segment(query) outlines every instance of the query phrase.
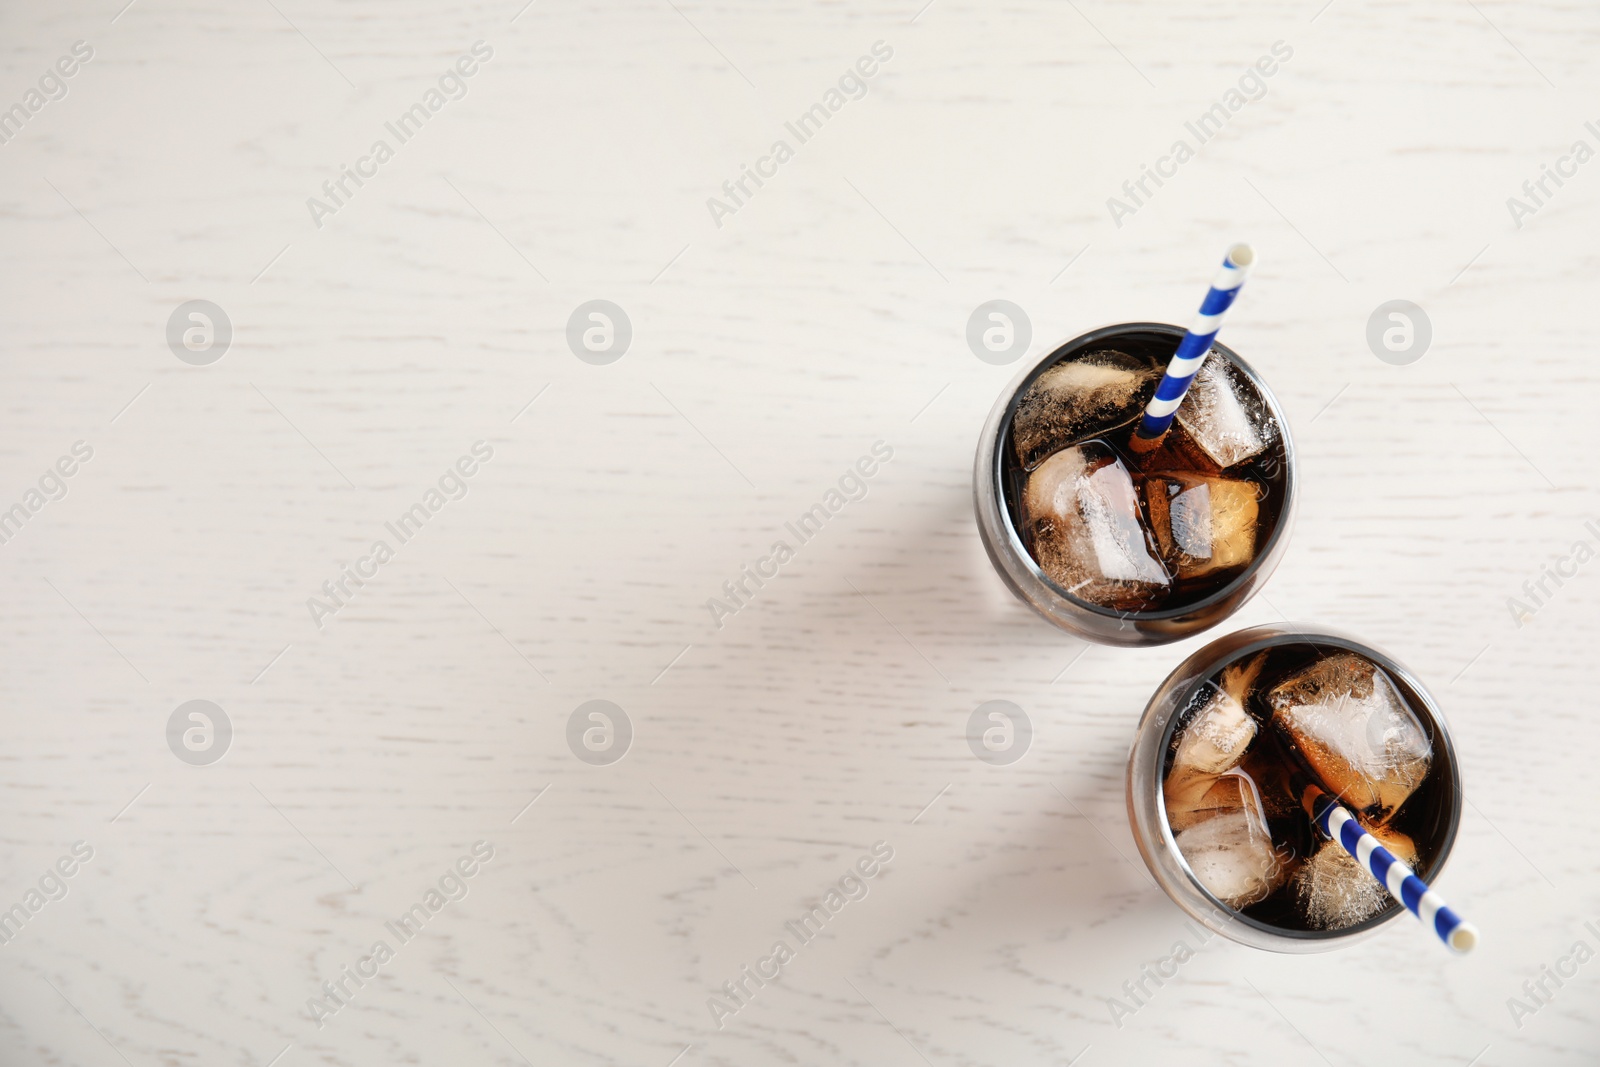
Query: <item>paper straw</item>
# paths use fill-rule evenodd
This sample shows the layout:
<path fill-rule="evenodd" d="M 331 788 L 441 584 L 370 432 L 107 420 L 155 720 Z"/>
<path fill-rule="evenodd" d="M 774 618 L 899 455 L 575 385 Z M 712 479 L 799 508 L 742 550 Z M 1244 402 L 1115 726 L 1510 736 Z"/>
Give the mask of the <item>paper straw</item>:
<path fill-rule="evenodd" d="M 1254 260 L 1253 249 L 1247 244 L 1238 244 L 1230 248 L 1197 314 L 1180 343 L 1144 413 L 1130 444 L 1133 451 L 1142 453 L 1153 450 L 1167 431 L 1192 381 L 1208 354 L 1226 311 L 1233 303 Z"/>
<path fill-rule="evenodd" d="M 1452 909 L 1409 868 L 1379 843 L 1376 838 L 1362 827 L 1348 810 L 1316 786 L 1307 786 L 1303 800 L 1317 827 L 1324 835 L 1336 841 L 1381 883 L 1392 896 L 1433 930 L 1451 951 L 1463 954 L 1472 950 L 1478 941 L 1477 927 L 1463 919 Z"/>

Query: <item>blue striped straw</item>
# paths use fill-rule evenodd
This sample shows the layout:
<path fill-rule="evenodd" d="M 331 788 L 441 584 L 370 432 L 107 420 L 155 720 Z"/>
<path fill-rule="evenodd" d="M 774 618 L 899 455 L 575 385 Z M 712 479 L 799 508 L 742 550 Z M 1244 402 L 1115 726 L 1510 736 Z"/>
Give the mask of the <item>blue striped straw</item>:
<path fill-rule="evenodd" d="M 1135 452 L 1150 452 L 1167 431 L 1190 385 L 1209 352 L 1224 315 L 1235 299 L 1254 260 L 1253 251 L 1248 244 L 1238 244 L 1230 248 L 1196 316 L 1181 341 L 1140 421 L 1131 445 Z"/>
<path fill-rule="evenodd" d="M 1348 810 L 1315 786 L 1307 786 L 1305 801 L 1319 830 L 1326 836 L 1335 840 L 1382 884 L 1392 896 L 1427 925 L 1431 925 L 1438 936 L 1452 951 L 1463 954 L 1472 950 L 1478 941 L 1477 927 L 1463 919 L 1452 909 L 1407 866 L 1381 845 L 1375 837 L 1361 826 Z"/>

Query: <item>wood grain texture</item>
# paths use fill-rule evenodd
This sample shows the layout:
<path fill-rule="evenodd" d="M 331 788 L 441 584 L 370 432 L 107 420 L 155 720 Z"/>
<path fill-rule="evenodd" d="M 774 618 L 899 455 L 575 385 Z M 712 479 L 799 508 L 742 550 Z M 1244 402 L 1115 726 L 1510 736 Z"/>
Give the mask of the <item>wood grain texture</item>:
<path fill-rule="evenodd" d="M 0 909 L 17 901 L 79 839 L 95 856 L 0 952 L 0 1061 L 9 1064 L 926 1064 L 1367 1063 L 1384 1047 L 1413 1064 L 1588 1064 L 1600 1037 L 1594 962 L 1521 1020 L 1507 1003 L 1600 926 L 1600 841 L 1590 813 L 1596 570 L 1587 562 L 1522 626 L 1506 606 L 1597 519 L 1592 323 L 1600 162 L 1586 163 L 1518 228 L 1505 201 L 1592 131 L 1600 21 L 1580 2 L 1241 4 L 707 4 L 696 2 L 247 3 L 74 1 L 0 11 L 0 108 L 18 101 L 78 39 L 95 55 L 0 151 L 1 509 L 81 439 L 95 454 L 0 552 L 5 744 L 0 747 Z M 1455 729 L 1470 800 L 1442 891 L 1483 930 L 1479 952 L 1451 960 L 1407 921 L 1331 955 L 1280 958 L 1214 940 L 1121 1026 L 1106 1001 L 1190 932 L 1137 862 L 1121 792 L 1136 717 L 1162 677 L 1205 638 L 1143 652 L 1083 646 L 1010 599 L 984 557 L 971 516 L 970 462 L 983 416 L 1019 367 L 980 363 L 963 338 L 979 302 L 1012 299 L 1032 318 L 1031 354 L 1108 321 L 1186 321 L 1222 248 L 1244 238 L 1262 258 L 1225 336 L 1270 382 L 1288 410 L 1304 476 L 1295 540 L 1272 582 L 1226 628 L 1290 618 L 1343 628 L 1389 650 L 1432 685 Z M 773 981 L 719 1028 L 706 1005 L 879 840 L 895 858 Z M 719 629 L 705 606 L 879 440 L 894 450 L 867 488 Z M 494 457 L 321 628 L 306 606 L 479 440 Z M 319 229 L 306 205 L 480 39 L 494 56 Z M 1106 207 L 1279 40 L 1293 51 L 1250 104 L 1119 226 Z M 706 206 L 880 40 L 893 58 L 720 227 Z M 188 299 L 214 300 L 233 322 L 233 346 L 210 367 L 180 363 L 164 340 L 168 315 Z M 966 717 L 991 698 L 1026 708 L 1035 737 L 1020 763 L 989 767 L 967 750 Z M 235 735 L 223 760 L 192 768 L 167 750 L 168 716 L 197 697 L 225 708 Z M 1366 348 L 1367 316 L 1397 297 L 1427 310 L 1434 342 L 1420 362 L 1392 367 Z M 568 315 L 597 297 L 626 308 L 634 339 L 620 362 L 593 367 L 567 350 Z M 624 707 L 635 736 L 621 762 L 592 767 L 567 747 L 568 715 L 592 698 Z M 407 944 L 386 930 L 479 839 L 495 857 Z M 395 956 L 320 1027 L 306 1003 L 383 938 Z"/>

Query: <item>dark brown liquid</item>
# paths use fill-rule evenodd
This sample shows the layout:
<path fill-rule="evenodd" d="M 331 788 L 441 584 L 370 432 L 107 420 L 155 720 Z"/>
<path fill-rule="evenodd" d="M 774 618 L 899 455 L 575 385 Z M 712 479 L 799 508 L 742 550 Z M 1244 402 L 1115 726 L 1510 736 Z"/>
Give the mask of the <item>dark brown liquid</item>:
<path fill-rule="evenodd" d="M 1133 452 L 1128 444 L 1140 420 L 1137 415 L 1129 421 L 1075 438 L 1075 445 L 1097 440 L 1108 446 L 1131 473 L 1139 496 L 1149 555 L 1159 561 L 1163 557 L 1153 536 L 1146 481 L 1149 474 L 1183 472 L 1247 482 L 1255 487 L 1258 500 L 1254 558 L 1260 555 L 1281 519 L 1287 496 L 1288 473 L 1282 427 L 1275 427 L 1270 443 L 1257 455 L 1225 469 L 1216 465 L 1194 442 L 1175 419 L 1160 448 L 1146 455 Z M 1179 338 L 1151 331 L 1133 330 L 1098 338 L 1078 348 L 1063 348 L 1056 357 L 1042 363 L 1018 392 L 1019 398 L 1048 368 L 1111 350 L 1131 355 L 1154 369 L 1163 370 L 1176 351 Z M 1165 589 L 1146 599 L 1112 605 L 1096 604 L 1132 614 L 1185 608 L 1225 589 L 1247 569 L 1247 563 L 1194 577 L 1179 576 L 1175 567 L 1165 564 L 1172 581 Z M 1018 457 L 1008 420 L 1002 467 L 1002 489 L 1009 517 L 1031 555 L 1039 557 L 1029 535 L 1023 498 L 1028 475 L 1045 457 L 1025 468 Z M 1231 363 L 1223 361 L 1236 393 L 1243 398 L 1260 397 L 1252 382 Z M 1140 412 L 1155 392 L 1158 379 L 1147 384 L 1140 398 Z"/>
<path fill-rule="evenodd" d="M 1251 777 L 1261 793 L 1269 830 L 1281 857 L 1293 866 L 1316 852 L 1325 840 L 1295 797 L 1289 780 L 1318 781 L 1271 721 L 1273 712 L 1266 699 L 1273 687 L 1322 659 L 1347 653 L 1349 649 L 1299 642 L 1274 646 L 1266 651 L 1266 661 L 1243 705 L 1259 727 L 1239 768 Z M 1427 882 L 1451 834 L 1455 784 L 1452 767 L 1430 710 L 1404 679 L 1377 665 L 1424 728 L 1434 753 L 1426 778 L 1383 825 L 1411 837 L 1418 851 L 1414 872 Z M 1313 930 L 1304 917 L 1291 874 L 1268 898 L 1241 909 L 1240 913 L 1265 925 L 1294 930 Z M 1165 782 L 1185 728 L 1211 695 L 1211 686 L 1201 686 L 1173 729 L 1161 773 Z M 1384 910 L 1360 925 L 1372 924 L 1402 907 L 1391 900 Z M 1229 664 L 1222 664 L 1208 681 L 1220 686 L 1222 672 Z"/>

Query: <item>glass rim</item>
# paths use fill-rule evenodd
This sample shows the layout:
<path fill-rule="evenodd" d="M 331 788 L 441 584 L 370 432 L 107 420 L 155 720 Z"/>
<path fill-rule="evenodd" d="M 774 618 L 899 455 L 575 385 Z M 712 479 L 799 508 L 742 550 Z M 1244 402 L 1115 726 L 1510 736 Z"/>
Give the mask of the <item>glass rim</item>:
<path fill-rule="evenodd" d="M 1114 609 L 1079 598 L 1044 573 L 1022 539 L 1005 498 L 1004 463 L 1012 423 L 1022 396 L 1038 377 L 1061 360 L 1067 350 L 1080 349 L 1116 336 L 1137 331 L 1167 334 L 1179 340 L 1188 331 L 1172 324 L 1152 322 L 1127 322 L 1097 327 L 1056 346 L 1016 381 L 996 429 L 996 444 L 990 473 L 1000 517 L 1010 549 L 1030 576 L 1077 608 L 1109 619 L 1159 622 L 1184 617 L 1225 601 L 1253 578 L 1287 531 L 1298 486 L 1295 451 L 1286 416 L 1274 395 L 1251 365 L 1229 347 L 1214 340 L 1209 350 L 1217 350 L 1240 371 L 1262 399 L 1278 423 L 1284 468 L 1284 500 L 1275 524 L 1251 560 L 1238 574 L 1217 590 L 1193 602 L 1152 611 L 1131 611 Z"/>

